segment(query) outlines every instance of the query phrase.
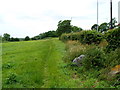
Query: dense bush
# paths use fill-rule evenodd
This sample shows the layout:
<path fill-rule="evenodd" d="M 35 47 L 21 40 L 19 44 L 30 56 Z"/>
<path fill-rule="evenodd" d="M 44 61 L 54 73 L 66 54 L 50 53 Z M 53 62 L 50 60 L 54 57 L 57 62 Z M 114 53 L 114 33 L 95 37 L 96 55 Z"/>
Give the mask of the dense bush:
<path fill-rule="evenodd" d="M 73 40 L 78 40 L 83 44 L 90 44 L 95 43 L 93 44 L 98 44 L 102 41 L 103 37 L 104 36 L 100 33 L 96 31 L 92 31 L 91 30 L 87 31 L 82 31 L 77 33 L 63 34 L 61 35 L 60 40 L 64 41 Z"/>
<path fill-rule="evenodd" d="M 113 30 L 109 30 L 105 35 L 106 39 L 108 43 L 108 47 L 107 45 L 106 50 L 108 52 L 113 50 L 113 52 L 116 48 L 120 47 L 120 27 L 118 28 Z"/>
<path fill-rule="evenodd" d="M 103 39 L 102 34 L 96 31 L 92 31 L 88 30 L 90 31 L 82 31 L 80 34 L 80 42 L 84 44 L 90 44 L 94 43 L 95 44 L 99 44 L 102 40 Z"/>
<path fill-rule="evenodd" d="M 79 40 L 80 38 L 80 32 L 76 33 L 71 33 L 70 36 L 70 40 Z"/>
<path fill-rule="evenodd" d="M 79 40 L 80 38 L 80 33 L 78 32 L 74 33 L 64 34 L 61 35 L 60 40 L 65 41 L 63 42 L 70 40 Z"/>
<path fill-rule="evenodd" d="M 100 69 L 105 67 L 105 62 L 104 64 L 105 59 L 105 55 L 102 49 L 98 47 L 91 47 L 93 48 L 88 48 L 85 52 L 85 56 L 86 56 L 83 60 L 83 67 L 84 65 L 85 69 L 89 70 L 87 69 Z"/>

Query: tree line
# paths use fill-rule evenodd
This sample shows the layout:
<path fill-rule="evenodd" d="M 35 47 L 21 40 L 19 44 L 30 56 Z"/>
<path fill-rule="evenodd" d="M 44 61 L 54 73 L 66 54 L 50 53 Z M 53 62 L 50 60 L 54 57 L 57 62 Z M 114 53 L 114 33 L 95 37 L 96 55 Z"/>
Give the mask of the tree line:
<path fill-rule="evenodd" d="M 78 32 L 82 30 L 82 28 L 75 26 L 71 25 L 71 20 L 65 20 L 63 21 L 59 21 L 58 23 L 58 27 L 56 31 L 54 30 L 49 31 L 44 33 L 40 33 L 40 34 L 35 36 L 31 38 L 28 36 L 27 36 L 24 38 L 17 38 L 11 37 L 11 35 L 7 33 L 4 33 L 2 39 L 2 41 L 8 41 L 12 42 L 17 41 L 25 41 L 34 40 L 38 40 L 47 38 L 52 37 L 58 37 L 63 33 L 65 33 Z"/>
<path fill-rule="evenodd" d="M 98 24 L 94 24 L 91 28 L 91 30 L 97 30 L 99 32 L 103 33 L 109 30 L 110 28 L 111 30 L 111 22 L 108 23 L 106 22 L 103 23 L 99 25 Z M 116 23 L 117 23 L 116 19 L 114 17 L 112 20 L 112 28 L 113 28 L 117 27 Z"/>
<path fill-rule="evenodd" d="M 64 33 L 66 33 L 79 32 L 83 30 L 81 27 L 71 25 L 71 20 L 62 20 L 64 21 L 60 20 L 58 23 L 57 28 L 56 30 L 49 31 L 44 33 L 40 33 L 40 34 L 35 36 L 31 38 L 28 36 L 27 36 L 24 38 L 15 38 L 10 36 L 10 34 L 6 33 L 5 32 L 2 38 L 1 36 L 2 40 L 3 41 L 12 41 L 10 42 L 19 41 L 25 41 L 34 40 L 38 40 L 51 37 L 59 37 Z M 105 22 L 100 25 L 94 24 L 91 28 L 91 30 L 97 30 L 97 31 L 102 33 L 105 32 L 110 29 L 111 22 L 110 24 L 110 22 L 108 23 Z M 116 23 L 117 23 L 116 19 L 114 17 L 112 20 L 112 24 L 113 28 L 117 27 Z"/>

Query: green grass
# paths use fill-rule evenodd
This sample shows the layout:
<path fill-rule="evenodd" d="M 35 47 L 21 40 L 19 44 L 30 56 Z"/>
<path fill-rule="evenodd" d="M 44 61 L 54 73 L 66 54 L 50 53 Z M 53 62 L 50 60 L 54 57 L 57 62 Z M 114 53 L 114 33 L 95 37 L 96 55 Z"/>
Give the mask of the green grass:
<path fill-rule="evenodd" d="M 3 48 L 2 59 L 3 57 L 2 64 L 2 80 L 3 84 L 2 87 L 5 88 L 80 88 L 101 87 L 105 87 L 104 85 L 107 83 L 103 82 L 97 82 L 96 84 L 94 83 L 98 80 L 95 78 L 90 77 L 92 76 L 84 76 L 81 72 L 81 76 L 80 74 L 75 75 L 75 73 L 78 73 L 74 70 L 68 68 L 66 63 L 62 60 L 66 53 L 65 48 L 65 44 L 60 41 L 56 38 L 54 39 L 49 39 L 34 41 L 27 41 L 15 42 L 3 43 Z M 108 86 L 107 84 L 106 87 Z"/>
<path fill-rule="evenodd" d="M 15 42 L 7 43 L 3 43 L 3 61 L 2 65 L 3 69 L 2 71 L 3 77 L 3 88 L 21 88 L 25 87 L 30 88 L 46 88 L 63 87 L 70 87 L 71 85 L 64 83 L 69 82 L 69 81 L 71 77 L 64 74 L 64 71 L 66 70 L 63 70 L 64 64 L 62 60 L 62 56 L 63 57 L 65 52 L 64 47 L 65 47 L 63 43 L 57 39 L 49 39 L 45 40 L 35 41 L 30 41 L 24 42 L 26 41 L 20 42 Z"/>
<path fill-rule="evenodd" d="M 0 90 L 2 87 L 2 44 L 0 39 Z"/>

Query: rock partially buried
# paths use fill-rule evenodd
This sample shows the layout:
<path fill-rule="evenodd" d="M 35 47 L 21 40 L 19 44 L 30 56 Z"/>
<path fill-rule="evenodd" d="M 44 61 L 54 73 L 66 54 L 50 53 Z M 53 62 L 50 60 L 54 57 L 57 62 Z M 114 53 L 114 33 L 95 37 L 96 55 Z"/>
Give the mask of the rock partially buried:
<path fill-rule="evenodd" d="M 74 63 L 78 66 L 81 66 L 82 65 L 82 61 L 85 56 L 86 55 L 80 55 L 80 56 L 74 59 L 73 62 Z"/>

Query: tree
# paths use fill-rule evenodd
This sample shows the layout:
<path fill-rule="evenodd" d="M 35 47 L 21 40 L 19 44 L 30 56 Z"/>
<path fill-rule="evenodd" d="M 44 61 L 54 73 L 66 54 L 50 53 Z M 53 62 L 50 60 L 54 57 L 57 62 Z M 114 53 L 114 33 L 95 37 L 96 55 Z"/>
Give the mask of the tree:
<path fill-rule="evenodd" d="M 117 23 L 116 18 L 113 18 L 112 21 L 112 28 L 114 28 L 118 25 L 115 24 Z M 109 24 L 109 28 L 111 29 L 111 22 L 107 23 Z"/>
<path fill-rule="evenodd" d="M 56 31 L 49 31 L 44 33 L 45 35 L 45 37 L 57 37 L 57 35 Z"/>
<path fill-rule="evenodd" d="M 14 41 L 14 38 L 12 37 L 11 36 L 10 41 Z"/>
<path fill-rule="evenodd" d="M 20 41 L 20 39 L 19 38 L 15 38 L 11 37 L 10 40 L 12 42 L 16 41 Z"/>
<path fill-rule="evenodd" d="M 25 42 L 26 41 L 30 40 L 29 36 L 26 36 L 25 38 Z"/>
<path fill-rule="evenodd" d="M 31 40 L 38 40 L 34 37 L 32 37 Z"/>
<path fill-rule="evenodd" d="M 41 34 L 38 35 L 31 38 L 33 40 L 37 40 L 41 39 L 41 35 L 40 37 Z"/>
<path fill-rule="evenodd" d="M 82 28 L 75 26 L 71 26 L 71 31 L 74 32 L 78 32 L 84 30 Z"/>
<path fill-rule="evenodd" d="M 9 41 L 10 39 L 10 34 L 6 33 L 5 32 L 3 36 L 4 40 Z"/>
<path fill-rule="evenodd" d="M 102 33 L 103 32 L 107 31 L 109 28 L 109 24 L 105 22 L 106 23 L 103 23 L 99 26 L 98 31 Z"/>
<path fill-rule="evenodd" d="M 96 30 L 97 32 L 97 28 L 100 26 L 98 24 L 94 24 L 91 28 L 91 30 Z"/>
<path fill-rule="evenodd" d="M 11 37 L 10 40 L 12 42 L 16 41 L 20 41 L 20 39 L 19 38 L 15 38 Z"/>
<path fill-rule="evenodd" d="M 14 38 L 14 41 L 20 41 L 20 39 L 18 38 Z"/>
<path fill-rule="evenodd" d="M 67 20 L 61 21 L 61 19 L 58 23 L 57 27 L 58 25 L 58 27 L 56 31 L 57 31 L 58 36 L 60 36 L 64 33 L 70 33 L 71 31 L 71 20 Z"/>

